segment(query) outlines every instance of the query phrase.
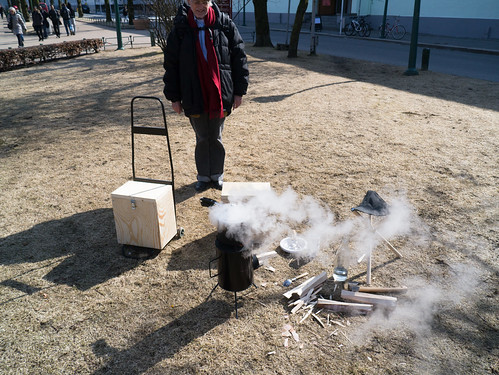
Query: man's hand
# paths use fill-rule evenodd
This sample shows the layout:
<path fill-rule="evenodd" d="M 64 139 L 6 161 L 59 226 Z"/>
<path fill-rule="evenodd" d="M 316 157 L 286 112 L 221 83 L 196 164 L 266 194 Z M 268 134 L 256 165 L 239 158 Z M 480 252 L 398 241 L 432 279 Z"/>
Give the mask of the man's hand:
<path fill-rule="evenodd" d="M 242 103 L 242 96 L 234 95 L 234 99 L 233 108 L 234 109 L 238 108 Z"/>
<path fill-rule="evenodd" d="M 172 107 L 175 112 L 179 114 L 181 114 L 183 109 L 180 101 L 175 101 L 177 102 L 172 102 Z"/>

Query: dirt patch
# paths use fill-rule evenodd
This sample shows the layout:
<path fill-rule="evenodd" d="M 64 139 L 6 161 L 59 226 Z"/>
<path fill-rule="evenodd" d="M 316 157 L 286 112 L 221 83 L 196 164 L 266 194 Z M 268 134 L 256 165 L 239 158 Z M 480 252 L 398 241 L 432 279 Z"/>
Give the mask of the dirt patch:
<path fill-rule="evenodd" d="M 207 299 L 216 281 L 209 278 L 208 263 L 215 255 L 215 228 L 209 221 L 207 209 L 199 205 L 201 195 L 220 200 L 220 191 L 212 190 L 195 195 L 194 135 L 186 118 L 174 114 L 167 103 L 167 118 L 174 164 L 178 224 L 185 228 L 186 236 L 170 243 L 156 258 L 140 261 L 124 258 L 116 239 L 110 193 L 131 178 L 130 99 L 136 95 L 162 96 L 162 55 L 157 47 L 104 52 L 1 74 L 2 82 L 0 204 L 1 373 L 35 373 L 260 374 L 497 373 L 498 213 L 499 86 L 494 83 L 427 72 L 407 78 L 401 68 L 328 56 L 287 59 L 282 51 L 248 48 L 251 78 L 250 88 L 243 104 L 227 121 L 223 139 L 227 147 L 226 181 L 268 181 L 279 195 L 290 188 L 301 198 L 309 195 L 325 212 L 329 209 L 337 226 L 354 218 L 349 209 L 359 203 L 368 189 L 375 190 L 389 202 L 402 198 L 411 211 L 409 231 L 390 240 L 405 257 L 394 260 L 391 252 L 380 246 L 373 256 L 373 285 L 410 287 L 392 315 L 356 316 L 330 314 L 331 325 L 323 329 L 313 318 L 299 324 L 303 313 L 290 316 L 282 281 L 305 271 L 313 275 L 326 271 L 331 278 L 337 243 L 308 263 L 280 256 L 269 261 L 276 271 L 256 269 L 254 286 L 240 294 L 239 320 L 234 317 L 233 294 L 218 289 Z M 164 140 L 146 137 L 137 144 L 139 174 L 153 178 L 170 178 Z M 162 124 L 159 108 L 137 107 L 136 121 L 149 124 Z M 301 338 L 285 349 L 281 332 L 284 324 L 292 324 Z M 365 281 L 365 263 L 350 265 L 351 280 Z M 333 281 L 329 279 L 321 293 L 329 297 Z M 319 314 L 327 322 L 327 312 Z"/>

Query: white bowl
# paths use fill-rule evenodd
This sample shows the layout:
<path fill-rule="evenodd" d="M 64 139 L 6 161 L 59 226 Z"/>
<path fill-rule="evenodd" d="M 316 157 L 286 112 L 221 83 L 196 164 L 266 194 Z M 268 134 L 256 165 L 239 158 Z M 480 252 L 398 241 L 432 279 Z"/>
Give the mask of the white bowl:
<path fill-rule="evenodd" d="M 290 254 L 297 253 L 304 251 L 307 247 L 307 241 L 304 239 L 300 237 L 286 237 L 280 241 L 280 246 L 283 251 Z"/>

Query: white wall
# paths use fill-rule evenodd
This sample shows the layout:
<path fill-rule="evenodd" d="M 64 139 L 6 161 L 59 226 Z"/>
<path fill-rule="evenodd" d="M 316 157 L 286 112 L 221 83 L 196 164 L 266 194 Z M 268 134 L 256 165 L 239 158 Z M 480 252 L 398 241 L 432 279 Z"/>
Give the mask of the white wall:
<path fill-rule="evenodd" d="M 499 19 L 499 0 L 421 0 L 421 6 L 420 17 L 426 17 L 484 19 Z M 357 13 L 360 4 L 360 14 L 382 15 L 384 10 L 385 0 L 352 0 L 352 12 Z M 412 17 L 414 9 L 414 0 L 388 0 L 388 9 L 387 13 L 391 15 Z M 283 13 L 287 14 L 288 4 L 288 0 L 268 0 L 268 13 Z M 237 12 L 238 9 L 242 8 L 243 0 L 233 0 L 233 12 Z M 299 0 L 291 0 L 290 13 L 295 14 Z M 246 12 L 250 13 L 254 12 L 253 2 L 250 0 L 246 7 Z M 311 12 L 312 8 L 312 0 L 309 1 L 307 12 Z"/>
<path fill-rule="evenodd" d="M 499 19 L 499 0 L 475 0 L 471 1 L 465 0 L 421 0 L 420 17 L 427 17 L 455 18 L 480 19 Z M 388 9 L 387 13 L 390 15 L 412 16 L 414 9 L 414 0 L 388 0 Z M 362 9 L 367 9 L 370 2 L 372 15 L 382 15 L 384 10 L 385 0 L 354 0 L 362 2 Z"/>

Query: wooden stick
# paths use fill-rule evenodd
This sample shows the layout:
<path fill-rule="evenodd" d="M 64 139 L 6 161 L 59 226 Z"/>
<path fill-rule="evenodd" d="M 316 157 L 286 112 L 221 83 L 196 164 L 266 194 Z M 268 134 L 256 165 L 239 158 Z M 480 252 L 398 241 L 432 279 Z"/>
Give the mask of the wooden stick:
<path fill-rule="evenodd" d="M 395 307 L 397 302 L 397 297 L 383 296 L 367 293 L 347 291 L 348 290 L 342 290 L 341 294 L 341 298 L 348 301 L 353 301 L 353 302 L 370 304 L 379 305 L 387 307 Z"/>
<path fill-rule="evenodd" d="M 258 253 L 256 256 L 259 262 L 259 263 L 263 263 L 268 259 L 273 257 L 277 255 L 277 252 L 275 251 L 270 251 L 258 255 Z"/>
<path fill-rule="evenodd" d="M 350 289 L 355 292 L 376 293 L 405 293 L 409 290 L 408 289 L 407 287 L 383 287 L 363 286 L 350 286 Z"/>
<path fill-rule="evenodd" d="M 327 279 L 327 272 L 322 272 L 322 273 L 314 277 L 307 279 L 305 282 L 283 294 L 287 299 L 291 299 L 293 297 L 297 298 L 301 298 L 305 294 L 311 289 L 313 290 L 318 286 L 324 283 Z"/>
<path fill-rule="evenodd" d="M 368 312 L 372 311 L 373 305 L 371 304 L 351 303 L 347 302 L 343 302 L 332 300 L 322 299 L 318 299 L 316 307 L 321 307 L 326 309 L 335 311 L 340 312 L 352 312 L 356 311 L 364 313 L 364 312 Z"/>
<path fill-rule="evenodd" d="M 322 321 L 319 316 L 313 313 L 311 314 L 313 318 L 317 320 L 320 325 L 324 328 L 325 328 L 325 326 L 323 322 Z"/>

